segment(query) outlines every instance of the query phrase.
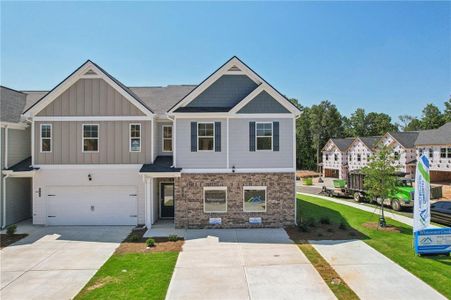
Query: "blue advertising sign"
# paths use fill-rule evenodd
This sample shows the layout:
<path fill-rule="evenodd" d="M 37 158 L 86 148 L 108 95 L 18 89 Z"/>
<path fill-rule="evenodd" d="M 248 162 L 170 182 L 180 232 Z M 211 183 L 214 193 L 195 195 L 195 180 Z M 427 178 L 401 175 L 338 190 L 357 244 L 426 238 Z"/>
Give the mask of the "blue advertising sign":
<path fill-rule="evenodd" d="M 451 251 L 451 228 L 435 228 L 431 229 L 426 229 L 418 231 L 414 233 L 415 249 L 416 254 L 449 254 Z"/>

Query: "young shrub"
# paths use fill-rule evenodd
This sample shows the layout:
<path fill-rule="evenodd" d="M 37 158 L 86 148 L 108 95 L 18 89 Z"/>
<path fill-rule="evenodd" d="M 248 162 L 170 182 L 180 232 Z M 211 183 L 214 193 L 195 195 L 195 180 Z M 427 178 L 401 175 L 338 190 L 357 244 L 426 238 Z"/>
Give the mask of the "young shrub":
<path fill-rule="evenodd" d="M 169 235 L 168 238 L 169 241 L 176 242 L 178 240 L 178 236 L 175 234 L 171 234 L 173 235 Z"/>
<path fill-rule="evenodd" d="M 306 225 L 308 225 L 310 227 L 316 227 L 316 220 L 314 218 L 310 218 L 306 221 Z"/>
<path fill-rule="evenodd" d="M 320 222 L 322 224 L 327 225 L 331 224 L 329 217 L 325 216 L 327 217 L 321 217 Z"/>
<path fill-rule="evenodd" d="M 345 222 L 343 220 L 339 225 L 339 229 L 342 230 L 347 230 L 347 226 Z"/>
<path fill-rule="evenodd" d="M 299 231 L 304 232 L 308 232 L 309 228 L 308 227 L 305 223 L 300 223 L 298 226 Z"/>
<path fill-rule="evenodd" d="M 16 233 L 17 227 L 14 223 L 13 225 L 8 226 L 6 231 L 8 236 L 11 236 L 15 234 Z"/>
<path fill-rule="evenodd" d="M 152 238 L 148 238 L 146 241 L 147 248 L 148 247 L 154 247 L 155 245 L 155 240 Z"/>
<path fill-rule="evenodd" d="M 130 235 L 129 240 L 131 242 L 138 242 L 140 239 L 139 235 L 138 235 L 134 233 Z"/>

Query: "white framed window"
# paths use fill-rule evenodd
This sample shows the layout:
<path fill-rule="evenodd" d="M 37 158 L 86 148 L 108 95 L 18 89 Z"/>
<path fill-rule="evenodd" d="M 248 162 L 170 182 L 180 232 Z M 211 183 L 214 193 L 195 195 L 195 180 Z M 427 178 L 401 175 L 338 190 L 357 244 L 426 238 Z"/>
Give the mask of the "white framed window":
<path fill-rule="evenodd" d="M 329 155 L 327 154 L 325 154 L 325 160 L 328 161 L 329 159 Z"/>
<path fill-rule="evenodd" d="M 361 160 L 361 154 L 357 154 L 357 161 L 360 162 Z"/>
<path fill-rule="evenodd" d="M 434 153 L 433 148 L 429 148 L 429 152 L 428 150 L 429 154 L 429 158 L 431 158 L 432 160 L 433 156 L 433 151 Z"/>
<path fill-rule="evenodd" d="M 267 206 L 266 204 L 267 200 L 267 186 L 243 186 L 243 212 L 266 212 Z"/>
<path fill-rule="evenodd" d="M 97 124 L 82 124 L 82 152 L 98 152 L 99 150 L 99 125 Z"/>
<path fill-rule="evenodd" d="M 139 123 L 131 123 L 129 126 L 129 151 L 132 152 L 141 152 L 141 124 Z"/>
<path fill-rule="evenodd" d="M 255 133 L 256 139 L 256 150 L 259 151 L 272 151 L 273 131 L 273 123 L 271 122 L 258 123 L 257 121 L 256 126 L 256 135 Z"/>
<path fill-rule="evenodd" d="M 215 139 L 214 137 L 215 135 L 214 123 L 212 122 L 203 122 L 197 124 L 198 136 L 198 151 L 214 151 Z"/>
<path fill-rule="evenodd" d="M 335 153 L 334 156 L 334 161 L 338 161 L 338 154 Z"/>
<path fill-rule="evenodd" d="M 52 124 L 41 124 L 40 127 L 40 152 L 44 153 L 48 152 L 52 152 Z"/>
<path fill-rule="evenodd" d="M 204 213 L 223 213 L 227 212 L 227 187 L 204 187 Z"/>
<path fill-rule="evenodd" d="M 172 152 L 172 127 L 173 129 L 172 125 L 163 125 L 162 128 L 162 152 Z"/>

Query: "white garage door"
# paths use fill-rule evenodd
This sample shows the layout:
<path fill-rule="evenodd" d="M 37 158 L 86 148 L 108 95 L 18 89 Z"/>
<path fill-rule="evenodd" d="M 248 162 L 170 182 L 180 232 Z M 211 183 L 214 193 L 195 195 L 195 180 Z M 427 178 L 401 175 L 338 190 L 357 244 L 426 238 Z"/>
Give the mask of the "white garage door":
<path fill-rule="evenodd" d="M 137 225 L 137 191 L 136 186 L 54 186 L 48 188 L 46 197 L 47 225 Z"/>

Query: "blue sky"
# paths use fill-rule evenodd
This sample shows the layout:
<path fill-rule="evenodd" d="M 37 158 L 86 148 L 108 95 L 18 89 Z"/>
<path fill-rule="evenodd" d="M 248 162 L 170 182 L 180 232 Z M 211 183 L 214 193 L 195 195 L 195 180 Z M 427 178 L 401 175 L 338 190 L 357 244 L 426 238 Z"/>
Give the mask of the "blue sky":
<path fill-rule="evenodd" d="M 302 105 L 311 105 L 327 99 L 336 104 L 342 113 L 349 114 L 360 106 L 369 111 L 386 112 L 396 119 L 399 114 L 419 115 L 426 103 L 432 102 L 442 108 L 451 91 L 451 2 L 273 2 L 189 3 L 113 2 L 66 3 L 60 2 L 1 2 L 1 84 L 17 89 L 39 90 L 52 88 L 88 58 L 93 60 L 124 83 L 131 86 L 146 86 L 198 83 L 233 55 L 237 55 L 269 82 L 287 96 L 297 98 Z"/>

